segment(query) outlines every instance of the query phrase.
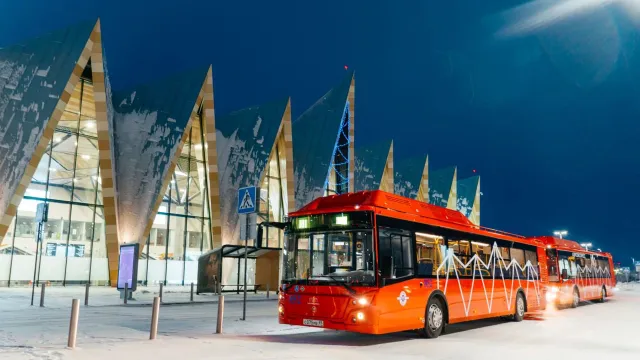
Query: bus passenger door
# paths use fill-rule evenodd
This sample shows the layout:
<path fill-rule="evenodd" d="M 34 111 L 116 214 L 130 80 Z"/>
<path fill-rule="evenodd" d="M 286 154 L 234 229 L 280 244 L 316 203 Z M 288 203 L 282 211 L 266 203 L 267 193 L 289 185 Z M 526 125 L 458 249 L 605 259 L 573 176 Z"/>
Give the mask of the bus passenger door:
<path fill-rule="evenodd" d="M 405 230 L 380 226 L 378 230 L 379 238 L 379 260 L 381 284 L 382 286 L 377 297 L 377 301 L 380 312 L 379 330 L 383 332 L 422 328 L 421 317 L 424 317 L 425 303 L 421 301 L 419 293 L 420 289 L 419 282 L 415 277 L 415 268 L 414 263 L 415 255 L 411 233 Z"/>

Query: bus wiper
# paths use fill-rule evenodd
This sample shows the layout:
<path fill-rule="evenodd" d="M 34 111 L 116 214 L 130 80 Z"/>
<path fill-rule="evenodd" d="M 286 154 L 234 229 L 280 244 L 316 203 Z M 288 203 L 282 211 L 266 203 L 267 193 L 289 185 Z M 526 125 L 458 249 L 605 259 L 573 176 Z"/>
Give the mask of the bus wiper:
<path fill-rule="evenodd" d="M 346 283 L 347 282 L 336 280 L 338 279 L 330 275 L 323 275 L 333 280 L 333 282 L 343 286 L 348 291 L 353 295 L 357 294 L 356 293 L 356 291 Z"/>

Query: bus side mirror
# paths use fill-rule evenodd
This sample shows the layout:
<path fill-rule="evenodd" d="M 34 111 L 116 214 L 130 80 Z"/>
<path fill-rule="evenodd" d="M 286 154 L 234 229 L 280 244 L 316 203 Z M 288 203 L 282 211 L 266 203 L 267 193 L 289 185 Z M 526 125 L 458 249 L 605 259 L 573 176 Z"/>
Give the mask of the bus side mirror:
<path fill-rule="evenodd" d="M 561 277 L 563 280 L 567 280 L 568 278 L 568 273 L 567 269 L 563 269 L 561 273 Z"/>

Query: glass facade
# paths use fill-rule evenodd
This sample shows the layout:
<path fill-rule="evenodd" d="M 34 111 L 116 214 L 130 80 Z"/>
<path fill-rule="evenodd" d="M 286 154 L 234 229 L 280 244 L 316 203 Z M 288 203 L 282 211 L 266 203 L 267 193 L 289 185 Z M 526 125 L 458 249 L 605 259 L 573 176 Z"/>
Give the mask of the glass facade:
<path fill-rule="evenodd" d="M 197 282 L 197 260 L 201 254 L 211 249 L 212 245 L 208 187 L 209 189 L 206 167 L 206 143 L 204 139 L 202 109 L 192 120 L 192 125 L 158 211 L 153 223 L 146 245 L 141 253 L 138 278 L 143 284 L 156 284 L 161 282 L 167 285 L 183 285 Z"/>
<path fill-rule="evenodd" d="M 95 108 L 91 72 L 86 72 L 76 86 L 64 112 L 18 208 L 18 212 L 11 225 L 0 248 L 0 281 L 10 285 L 28 284 L 33 278 L 34 266 L 39 266 L 35 279 L 61 285 L 87 283 L 105 285 L 109 283 L 104 227 Z M 42 232 L 42 246 L 38 247 L 36 242 L 37 226 L 35 219 L 37 205 L 42 202 L 49 203 L 49 217 Z M 36 265 L 36 251 L 40 251 L 38 261 Z"/>
<path fill-rule="evenodd" d="M 260 204 L 257 223 L 265 222 L 282 222 L 288 213 L 287 204 L 288 204 L 287 193 L 286 168 L 287 167 L 285 150 L 284 135 L 281 133 L 276 140 L 274 149 L 270 155 L 267 166 L 264 173 L 260 188 Z M 265 227 L 263 237 L 263 247 L 268 247 L 281 248 L 283 245 L 283 240 L 284 232 L 274 227 Z"/>
<path fill-rule="evenodd" d="M 346 103 L 343 116 L 335 146 L 331 164 L 329 170 L 325 184 L 325 196 L 329 195 L 342 194 L 348 192 L 349 182 L 349 147 L 350 143 L 348 133 L 349 133 L 350 115 L 348 109 L 350 103 Z"/>
<path fill-rule="evenodd" d="M 109 285 L 109 274 L 106 248 L 95 109 L 90 72 L 86 73 L 76 87 L 47 149 L 43 156 L 0 248 L 0 286 L 25 285 L 33 280 L 34 267 L 38 268 L 36 280 L 63 285 L 91 283 L 95 285 Z M 197 258 L 212 247 L 207 171 L 206 166 L 206 144 L 204 140 L 202 110 L 192 120 L 192 125 L 151 229 L 139 261 L 138 279 L 140 283 L 179 285 L 197 282 Z M 49 202 L 49 217 L 44 226 L 41 251 L 36 242 L 37 226 L 35 219 L 37 205 L 42 202 Z M 39 249 L 41 255 L 36 264 L 36 253 Z"/>
<path fill-rule="evenodd" d="M 90 283 L 94 285 L 110 285 L 106 241 L 95 105 L 91 71 L 85 71 L 74 91 L 36 170 L 0 247 L 0 286 L 24 286 L 32 282 L 36 268 L 36 281 L 45 281 L 53 285 L 69 285 Z M 204 119 L 202 109 L 193 116 L 190 129 L 154 220 L 139 259 L 138 280 L 142 285 L 185 285 L 197 282 L 198 256 L 212 249 L 211 222 L 207 168 L 207 148 L 203 128 Z M 286 174 L 287 160 L 284 132 L 279 132 L 260 182 L 259 212 L 255 218 L 258 223 L 266 221 L 284 221 L 289 205 Z M 265 226 L 262 246 L 275 248 L 282 247 L 284 239 L 283 230 Z M 38 203 L 49 203 L 49 216 L 42 231 L 42 247 L 37 244 L 38 225 L 35 220 Z M 244 277 L 244 263 L 234 261 L 227 280 L 231 285 Z M 254 281 L 256 260 L 249 260 L 248 266 L 249 284 Z"/>

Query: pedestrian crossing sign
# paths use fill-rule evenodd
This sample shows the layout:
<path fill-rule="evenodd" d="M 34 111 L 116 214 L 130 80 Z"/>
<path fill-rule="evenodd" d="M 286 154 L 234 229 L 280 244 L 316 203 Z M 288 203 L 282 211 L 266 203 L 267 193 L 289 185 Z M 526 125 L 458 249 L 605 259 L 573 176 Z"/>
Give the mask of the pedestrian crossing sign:
<path fill-rule="evenodd" d="M 246 187 L 239 189 L 238 194 L 238 214 L 247 214 L 256 212 L 256 201 L 257 187 Z"/>

